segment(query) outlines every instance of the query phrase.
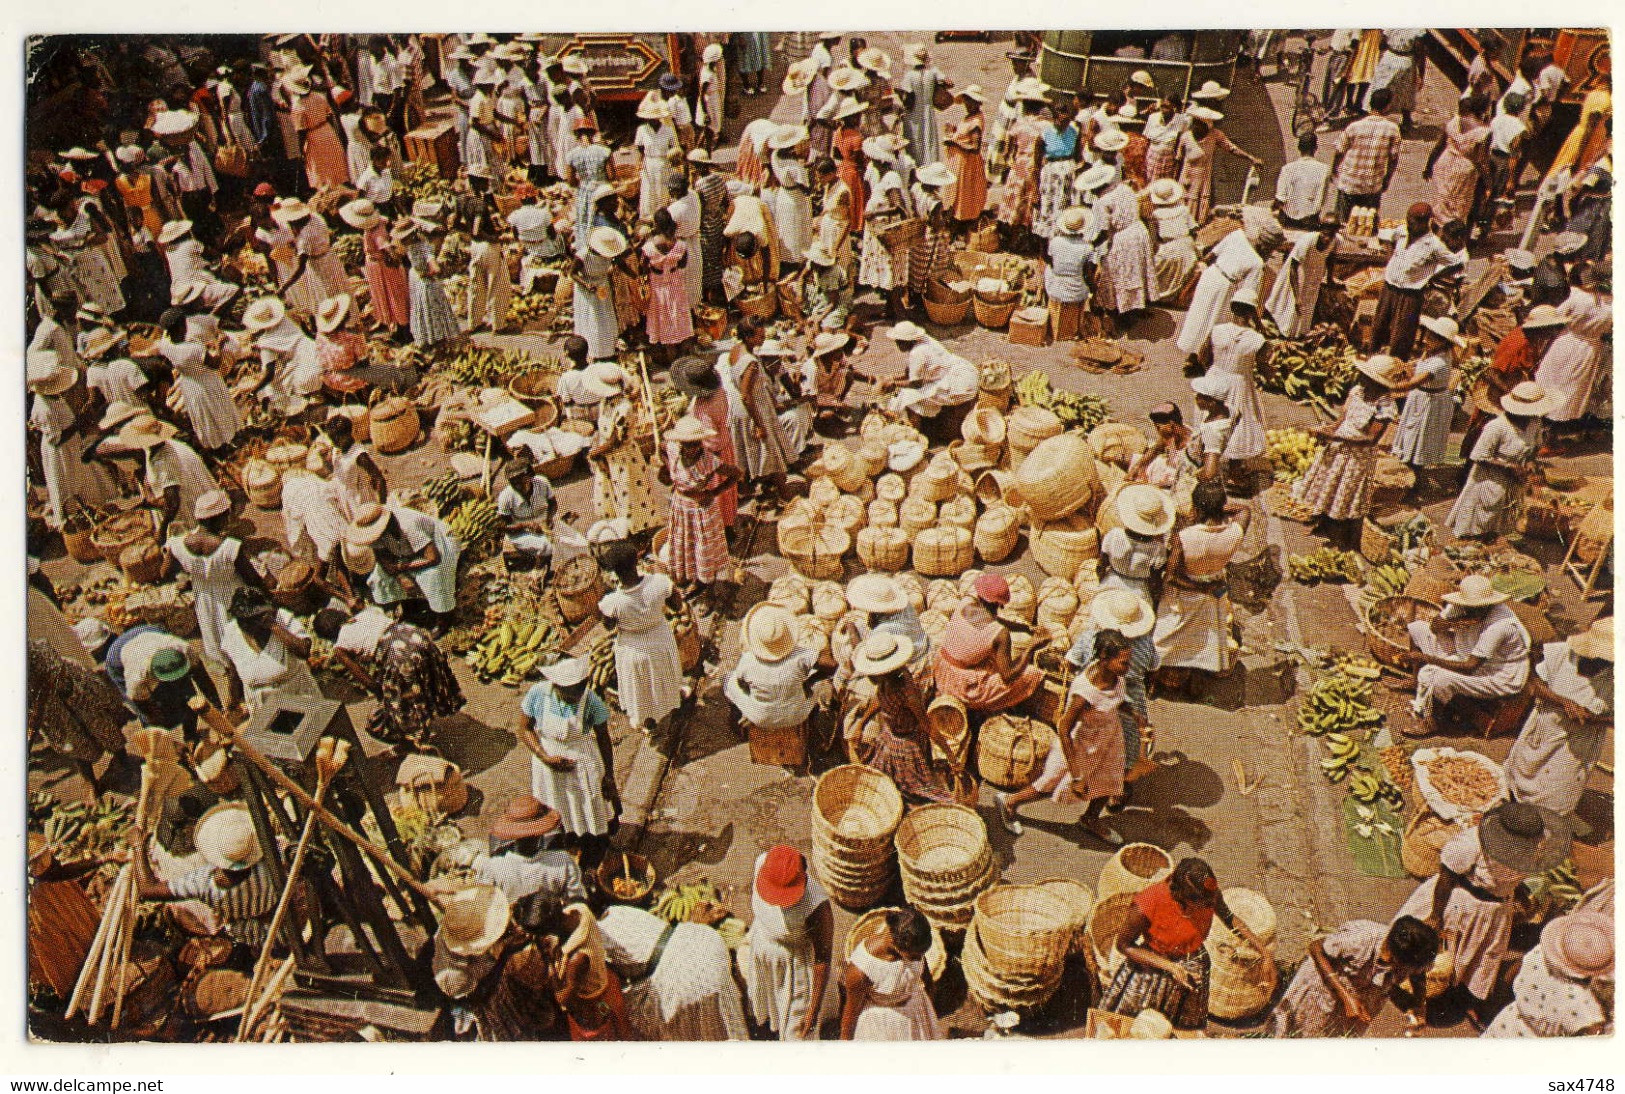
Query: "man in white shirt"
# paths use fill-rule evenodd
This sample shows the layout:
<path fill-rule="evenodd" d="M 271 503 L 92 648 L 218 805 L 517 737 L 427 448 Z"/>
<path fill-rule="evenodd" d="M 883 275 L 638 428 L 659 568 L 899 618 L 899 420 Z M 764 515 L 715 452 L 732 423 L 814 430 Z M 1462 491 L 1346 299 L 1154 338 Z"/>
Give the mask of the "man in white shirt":
<path fill-rule="evenodd" d="M 1443 595 L 1447 605 L 1434 622 L 1411 622 L 1407 629 L 1414 648 L 1409 657 L 1417 672 L 1417 688 L 1412 710 L 1420 718 L 1432 721 L 1439 710 L 1457 696 L 1485 699 L 1502 698 L 1520 693 L 1527 680 L 1532 642 L 1528 632 L 1516 614 L 1506 606 L 1507 594 L 1495 590 L 1489 579 L 1477 574 L 1463 579 L 1458 589 Z"/>
<path fill-rule="evenodd" d="M 1284 227 L 1299 230 L 1316 230 L 1330 190 L 1331 167 L 1316 158 L 1318 140 L 1314 132 L 1306 132 L 1298 138 L 1299 158 L 1283 166 L 1278 177 L 1275 196 L 1275 208 Z"/>
<path fill-rule="evenodd" d="M 355 182 L 361 197 L 371 201 L 377 209 L 387 216 L 394 212 L 393 197 L 395 186 L 390 163 L 390 150 L 382 145 L 377 145 L 370 151 L 370 165 L 360 173 Z"/>
<path fill-rule="evenodd" d="M 1465 265 L 1468 255 L 1432 232 L 1432 207 L 1423 201 L 1409 207 L 1405 231 L 1395 239 L 1393 255 L 1385 268 L 1384 283 L 1373 322 L 1370 351 L 1374 353 L 1387 352 L 1404 361 L 1410 358 L 1420 317 L 1424 290 L 1439 275 L 1452 268 Z"/>

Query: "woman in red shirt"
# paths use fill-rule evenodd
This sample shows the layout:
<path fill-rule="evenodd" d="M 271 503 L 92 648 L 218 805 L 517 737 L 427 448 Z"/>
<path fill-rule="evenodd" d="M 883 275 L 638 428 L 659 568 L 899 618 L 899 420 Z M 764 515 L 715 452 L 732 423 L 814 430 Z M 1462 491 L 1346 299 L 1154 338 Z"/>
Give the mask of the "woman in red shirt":
<path fill-rule="evenodd" d="M 1101 1008 L 1118 1014 L 1135 1015 L 1148 1008 L 1164 1014 L 1177 1030 L 1200 1030 L 1207 1018 L 1210 962 L 1204 946 L 1214 915 L 1265 958 L 1261 965 L 1274 977 L 1272 951 L 1226 906 L 1211 866 L 1201 858 L 1181 859 L 1168 879 L 1138 893 L 1114 945 L 1124 958 L 1102 997 Z"/>

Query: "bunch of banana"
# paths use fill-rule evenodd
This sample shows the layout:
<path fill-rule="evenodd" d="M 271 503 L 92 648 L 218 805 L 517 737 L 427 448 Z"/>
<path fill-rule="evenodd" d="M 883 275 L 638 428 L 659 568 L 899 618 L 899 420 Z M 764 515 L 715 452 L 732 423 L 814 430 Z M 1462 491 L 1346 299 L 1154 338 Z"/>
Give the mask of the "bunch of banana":
<path fill-rule="evenodd" d="M 1402 795 L 1399 788 L 1380 774 L 1364 767 L 1352 767 L 1349 771 L 1349 792 L 1358 803 L 1371 804 L 1381 801 L 1396 805 L 1402 803 Z"/>
<path fill-rule="evenodd" d="M 451 417 L 437 425 L 436 429 L 442 444 L 447 451 L 477 451 L 483 444 L 484 435 L 472 421 L 463 417 Z"/>
<path fill-rule="evenodd" d="M 1320 410 L 1329 416 L 1335 415 L 1355 375 L 1355 367 L 1360 358 L 1358 351 L 1340 340 L 1306 338 L 1298 341 L 1276 341 L 1271 343 L 1268 354 L 1261 354 L 1256 373 L 1259 386 Z M 1310 344 L 1317 339 L 1321 344 Z"/>
<path fill-rule="evenodd" d="M 1067 391 L 1055 391 L 1049 409 L 1068 427 L 1088 432 L 1109 419 L 1111 411 L 1110 404 L 1100 395 Z"/>
<path fill-rule="evenodd" d="M 1566 858 L 1562 863 L 1541 874 L 1527 880 L 1525 884 L 1534 903 L 1547 905 L 1554 913 L 1560 913 L 1581 900 L 1584 894 L 1572 860 Z"/>
<path fill-rule="evenodd" d="M 1322 677 L 1312 688 L 1299 707 L 1297 722 L 1300 731 L 1316 736 L 1328 733 L 1346 734 L 1375 727 L 1383 721 L 1383 713 L 1366 703 L 1372 682 L 1333 672 Z"/>
<path fill-rule="evenodd" d="M 447 529 L 455 539 L 466 548 L 480 544 L 500 530 L 501 522 L 495 503 L 487 498 L 472 498 L 460 504 L 447 521 Z"/>
<path fill-rule="evenodd" d="M 511 378 L 534 367 L 532 360 L 522 353 L 475 346 L 463 346 L 441 361 L 441 368 L 454 379 L 461 383 L 485 387 L 504 387 Z"/>
<path fill-rule="evenodd" d="M 1320 761 L 1322 772 L 1333 783 L 1341 782 L 1350 775 L 1351 767 L 1360 754 L 1360 745 L 1345 733 L 1329 732 L 1323 736 L 1323 741 L 1327 746 L 1329 755 Z"/>
<path fill-rule="evenodd" d="M 412 199 L 447 203 L 455 200 L 456 194 L 452 184 L 441 177 L 438 167 L 430 163 L 410 162 L 403 165 L 400 171 L 395 174 L 395 180 L 398 188 L 405 191 Z"/>
<path fill-rule="evenodd" d="M 1322 447 L 1318 440 L 1305 430 L 1290 428 L 1267 430 L 1267 454 L 1273 468 L 1275 481 L 1282 483 L 1291 483 L 1302 477 L 1312 464 Z"/>
<path fill-rule="evenodd" d="M 1454 392 L 1464 399 L 1468 397 L 1479 379 L 1491 363 L 1490 356 L 1482 354 L 1471 354 L 1456 363 L 1454 370 Z"/>
<path fill-rule="evenodd" d="M 454 471 L 449 470 L 423 483 L 419 489 L 423 497 L 433 504 L 436 516 L 442 516 L 451 511 L 462 501 L 463 489 L 460 481 Z"/>
<path fill-rule="evenodd" d="M 1431 536 L 1433 525 L 1424 513 L 1418 512 L 1413 516 L 1390 530 L 1395 539 L 1395 549 L 1403 555 L 1417 548 L 1426 547 Z"/>
<path fill-rule="evenodd" d="M 517 686 L 536 672 L 552 651 L 553 628 L 546 622 L 520 622 L 504 621 L 479 640 L 464 658 L 466 662 L 483 681 L 497 679 L 504 685 Z"/>
<path fill-rule="evenodd" d="M 551 294 L 528 293 L 515 295 L 511 298 L 507 315 L 507 320 L 510 324 L 521 325 L 544 322 L 550 319 L 554 309 Z"/>
<path fill-rule="evenodd" d="M 364 245 L 362 236 L 358 233 L 346 233 L 336 237 L 332 242 L 331 251 L 340 258 L 346 269 L 356 269 L 364 263 Z"/>
<path fill-rule="evenodd" d="M 118 846 L 133 820 L 134 806 L 130 803 L 104 798 L 93 805 L 77 802 L 63 804 L 52 800 L 48 811 L 44 811 L 38 827 L 46 839 L 56 850 L 58 859 L 82 858 L 104 853 Z"/>
<path fill-rule="evenodd" d="M 685 922 L 696 908 L 703 903 L 718 903 L 719 895 L 715 886 L 708 880 L 703 879 L 697 882 L 665 887 L 651 909 L 655 915 L 672 923 Z"/>
<path fill-rule="evenodd" d="M 1409 583 L 1411 574 L 1402 561 L 1391 554 L 1388 559 L 1370 569 L 1365 576 L 1365 585 L 1374 591 L 1379 599 L 1401 594 Z"/>
<path fill-rule="evenodd" d="M 1367 680 L 1374 681 L 1380 678 L 1382 665 L 1374 659 L 1366 655 L 1346 650 L 1338 650 L 1331 655 L 1331 666 L 1337 672 L 1357 680 Z"/>
<path fill-rule="evenodd" d="M 606 634 L 596 642 L 589 653 L 590 675 L 590 687 L 608 702 L 616 702 L 617 677 L 612 638 Z"/>
<path fill-rule="evenodd" d="M 1322 581 L 1342 583 L 1357 581 L 1361 578 L 1361 559 L 1357 553 L 1329 547 L 1322 547 L 1307 555 L 1293 555 L 1288 558 L 1288 570 L 1293 579 L 1302 583 Z"/>

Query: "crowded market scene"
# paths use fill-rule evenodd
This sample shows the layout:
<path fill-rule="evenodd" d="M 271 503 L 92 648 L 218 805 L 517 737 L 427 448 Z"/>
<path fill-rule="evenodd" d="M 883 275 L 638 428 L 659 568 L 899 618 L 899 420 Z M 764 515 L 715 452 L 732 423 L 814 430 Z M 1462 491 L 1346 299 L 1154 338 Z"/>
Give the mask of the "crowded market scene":
<path fill-rule="evenodd" d="M 1606 29 L 1386 29 L 53 35 L 27 43 L 25 104 L 27 1021 L 37 1041 L 194 1043 L 1579 1037 L 1614 1033 L 1611 96 Z"/>

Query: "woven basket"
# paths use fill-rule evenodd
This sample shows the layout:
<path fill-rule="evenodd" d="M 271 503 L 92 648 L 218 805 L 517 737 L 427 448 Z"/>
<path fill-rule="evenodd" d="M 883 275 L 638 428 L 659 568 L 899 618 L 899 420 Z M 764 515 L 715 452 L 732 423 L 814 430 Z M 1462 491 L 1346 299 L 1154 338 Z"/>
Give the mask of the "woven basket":
<path fill-rule="evenodd" d="M 908 496 L 907 489 L 907 484 L 901 475 L 889 472 L 880 476 L 875 483 L 876 499 L 899 505 Z"/>
<path fill-rule="evenodd" d="M 263 460 L 281 473 L 297 468 L 303 469 L 309 449 L 302 443 L 287 441 L 281 441 L 269 446 L 264 453 Z"/>
<path fill-rule="evenodd" d="M 1034 523 L 1029 534 L 1029 544 L 1033 558 L 1047 574 L 1071 581 L 1087 565 L 1099 557 L 1099 533 L 1088 520 L 1078 515 L 1068 519 L 1049 524 Z"/>
<path fill-rule="evenodd" d="M 934 503 L 945 501 L 958 491 L 958 477 L 961 472 L 959 465 L 948 454 L 944 453 L 933 459 L 929 465 L 915 476 L 910 483 L 910 494 Z"/>
<path fill-rule="evenodd" d="M 938 523 L 942 525 L 953 525 L 969 530 L 973 528 L 977 519 L 976 503 L 970 495 L 960 494 L 946 500 L 939 506 L 937 515 Z"/>
<path fill-rule="evenodd" d="M 955 525 L 939 525 L 920 531 L 914 540 L 913 551 L 914 567 L 919 573 L 929 576 L 958 576 L 974 564 L 974 548 L 971 530 Z"/>
<path fill-rule="evenodd" d="M 870 526 L 859 531 L 856 538 L 856 551 L 859 559 L 869 570 L 894 572 L 906 569 L 909 564 L 911 540 L 907 532 L 897 526 Z"/>
<path fill-rule="evenodd" d="M 568 624 L 574 625 L 592 616 L 604 592 L 602 571 L 595 560 L 587 555 L 579 555 L 566 561 L 554 572 L 551 584 L 561 615 Z"/>
<path fill-rule="evenodd" d="M 857 495 L 846 494 L 837 498 L 824 509 L 825 522 L 839 527 L 850 535 L 854 534 L 864 526 L 866 518 L 866 505 Z"/>
<path fill-rule="evenodd" d="M 1429 622 L 1442 610 L 1439 605 L 1410 596 L 1402 595 L 1377 601 L 1368 611 L 1366 623 L 1367 648 L 1373 658 L 1384 664 L 1402 671 L 1408 671 L 1408 660 L 1411 644 L 1405 630 L 1407 623 L 1418 620 Z"/>
<path fill-rule="evenodd" d="M 988 718 L 983 724 L 978 734 L 977 759 L 978 770 L 984 781 L 1005 790 L 1019 789 L 1030 784 L 1042 770 L 1055 740 L 1055 734 L 1051 727 L 1036 720 L 1001 714 Z"/>
<path fill-rule="evenodd" d="M 992 293 L 975 292 L 973 306 L 976 322 L 986 329 L 1000 329 L 1007 326 L 1020 301 L 1019 292 L 1008 291 Z"/>
<path fill-rule="evenodd" d="M 898 524 L 904 531 L 912 536 L 937 524 L 937 508 L 934 502 L 915 496 L 904 500 L 898 510 Z"/>
<path fill-rule="evenodd" d="M 1088 944 L 1085 950 L 1085 957 L 1098 982 L 1103 985 L 1110 979 L 1124 959 L 1116 947 L 1116 940 L 1133 907 L 1133 894 L 1124 892 L 1099 895 L 1092 910 L 1087 931 Z"/>
<path fill-rule="evenodd" d="M 959 897 L 969 902 L 982 890 L 966 892 L 984 878 L 991 853 L 985 824 L 974 810 L 959 805 L 931 804 L 913 809 L 903 818 L 896 831 L 895 842 L 905 886 L 912 902 L 917 891 L 928 903 L 939 904 L 945 898 Z"/>
<path fill-rule="evenodd" d="M 1258 1013 L 1270 1002 L 1277 981 L 1269 956 L 1254 949 L 1216 917 L 1204 945 L 1212 962 L 1209 990 L 1209 1015 L 1225 1020 L 1241 1020 Z M 1266 897 L 1250 889 L 1232 888 L 1224 891 L 1223 898 L 1230 910 L 1265 946 L 1273 946 L 1278 917 Z"/>
<path fill-rule="evenodd" d="M 407 399 L 400 397 L 388 397 L 373 407 L 370 413 L 370 431 L 373 446 L 381 453 L 392 454 L 406 450 L 417 440 L 421 429 L 420 419 L 417 407 Z"/>
<path fill-rule="evenodd" d="M 242 476 L 244 489 L 250 503 L 261 509 L 273 510 L 281 507 L 281 472 L 267 461 L 252 457 L 244 466 Z"/>
<path fill-rule="evenodd" d="M 1049 890 L 1064 902 L 1069 910 L 1069 927 L 1071 934 L 1069 949 L 1075 953 L 1082 953 L 1087 944 L 1086 933 L 1094 905 L 1094 898 L 1087 886 L 1071 878 L 1053 878 L 1038 883 L 1038 886 Z"/>
<path fill-rule="evenodd" d="M 1098 899 L 1103 902 L 1110 896 L 1121 894 L 1133 895 L 1165 878 L 1172 872 L 1173 864 L 1171 857 L 1162 848 L 1146 843 L 1130 843 L 1119 849 L 1107 862 L 1102 869 L 1096 888 Z"/>
<path fill-rule="evenodd" d="M 781 521 L 778 532 L 779 552 L 804 576 L 815 579 L 835 579 L 843 574 L 842 558 L 851 547 L 851 536 L 839 527 L 828 525 L 785 526 Z"/>
<path fill-rule="evenodd" d="M 866 526 L 874 528 L 885 527 L 899 527 L 899 514 L 897 505 L 893 501 L 883 500 L 876 500 L 869 503 L 866 510 Z"/>
<path fill-rule="evenodd" d="M 740 296 L 734 303 L 744 315 L 757 317 L 764 320 L 770 320 L 776 316 L 779 302 L 778 294 L 776 290 L 762 291 Z"/>
<path fill-rule="evenodd" d="M 872 480 L 886 470 L 888 458 L 888 450 L 885 444 L 875 439 L 864 439 L 854 455 L 855 466 L 860 470 L 866 480 Z"/>
<path fill-rule="evenodd" d="M 994 446 L 963 440 L 951 441 L 948 447 L 948 454 L 962 469 L 973 474 L 997 466 L 1002 456 L 1002 446 Z"/>
<path fill-rule="evenodd" d="M 960 964 L 971 996 L 987 1014 L 1009 1011 L 1029 1013 L 1041 1007 L 1051 999 L 1060 986 L 1064 965 L 1059 965 L 1045 976 L 1038 977 L 996 972 L 992 966 L 991 959 L 985 954 L 974 921 L 967 931 Z"/>
<path fill-rule="evenodd" d="M 110 516 L 98 523 L 91 535 L 91 541 L 105 561 L 117 566 L 124 550 L 140 542 L 153 539 L 155 535 L 152 514 L 149 509 L 141 508 Z"/>
<path fill-rule="evenodd" d="M 1089 441 L 1081 433 L 1068 432 L 1041 441 L 1022 461 L 1016 472 L 1015 481 L 1034 521 L 1049 522 L 1085 510 L 1098 500 L 1102 489 Z"/>
<path fill-rule="evenodd" d="M 1000 502 L 988 507 L 977 520 L 973 532 L 973 545 L 977 556 L 986 564 L 997 564 L 1008 558 L 1018 546 L 1020 537 L 1020 523 L 1018 514 L 1015 510 Z"/>
<path fill-rule="evenodd" d="M 964 323 L 971 309 L 971 301 L 968 296 L 964 299 L 950 303 L 934 301 L 928 295 L 924 301 L 924 306 L 929 322 L 939 326 L 956 326 Z"/>
<path fill-rule="evenodd" d="M 1061 434 L 1065 426 L 1054 413 L 1044 408 L 1023 406 L 1011 411 L 1006 420 L 1006 468 L 1018 468 L 1028 455 L 1043 441 Z"/>
<path fill-rule="evenodd" d="M 143 541 L 126 547 L 120 554 L 118 565 L 126 580 L 136 584 L 155 584 L 162 580 L 168 571 L 171 555 L 155 542 Z"/>
<path fill-rule="evenodd" d="M 1060 894 L 1043 886 L 1001 884 L 988 889 L 977 898 L 974 916 L 975 930 L 979 946 L 991 972 L 1000 977 L 1008 975 L 1048 978 L 1054 976 L 1070 946 L 1073 929 L 1073 909 Z"/>
<path fill-rule="evenodd" d="M 934 924 L 945 930 L 964 930 L 973 919 L 975 897 L 999 881 L 999 866 L 990 849 L 981 862 L 984 871 L 970 882 L 950 887 L 936 888 L 931 883 L 903 876 L 904 897 Z"/>
<path fill-rule="evenodd" d="M 969 303 L 973 292 L 967 283 L 960 281 L 950 283 L 939 276 L 928 281 L 924 298 L 929 301 L 948 304 Z"/>
<path fill-rule="evenodd" d="M 1373 483 L 1370 504 L 1371 510 L 1379 510 L 1402 504 L 1415 484 L 1415 472 L 1402 461 L 1392 455 L 1384 453 L 1378 456 L 1372 478 Z"/>
<path fill-rule="evenodd" d="M 1406 826 L 1401 840 L 1401 863 L 1407 873 L 1419 880 L 1434 876 L 1438 871 L 1443 846 L 1462 831 L 1461 826 L 1445 820 L 1425 807 L 1419 809 Z"/>
<path fill-rule="evenodd" d="M 852 856 L 858 863 L 871 861 L 876 854 L 889 855 L 896 832 L 903 817 L 903 800 L 892 781 L 879 771 L 860 765 L 844 765 L 831 769 L 818 779 L 812 798 L 814 836 Z"/>
<path fill-rule="evenodd" d="M 1374 521 L 1368 517 L 1363 521 L 1359 548 L 1361 556 L 1373 564 L 1380 564 L 1387 560 L 1397 542 L 1396 538 L 1385 531 Z"/>
<path fill-rule="evenodd" d="M 839 444 L 826 447 L 822 457 L 827 477 L 841 492 L 852 493 L 859 491 L 870 478 L 871 474 L 866 463 L 860 461 L 857 454 L 849 448 Z"/>

